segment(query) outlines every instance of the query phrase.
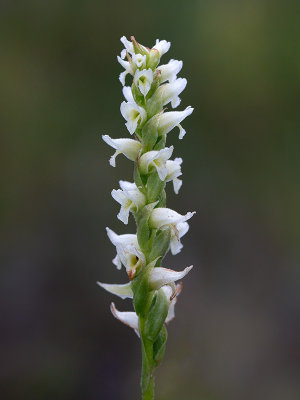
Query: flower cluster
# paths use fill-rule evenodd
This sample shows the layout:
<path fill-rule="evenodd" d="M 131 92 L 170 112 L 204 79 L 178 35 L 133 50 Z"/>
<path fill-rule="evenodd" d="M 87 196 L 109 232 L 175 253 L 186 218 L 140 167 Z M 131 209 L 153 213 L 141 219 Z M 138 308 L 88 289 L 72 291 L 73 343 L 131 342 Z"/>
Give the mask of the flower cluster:
<path fill-rule="evenodd" d="M 166 111 L 165 106 L 170 103 L 174 110 L 180 103 L 179 95 L 187 85 L 186 79 L 176 77 L 182 68 L 182 61 L 170 60 L 167 64 L 159 65 L 160 59 L 170 49 L 170 42 L 157 40 L 154 46 L 150 49 L 140 44 L 132 36 L 130 41 L 122 36 L 121 41 L 124 47 L 118 60 L 124 70 L 119 76 L 125 100 L 121 104 L 120 111 L 126 121 L 125 125 L 132 138 L 120 138 L 114 139 L 105 134 L 102 139 L 116 151 L 110 159 L 110 164 L 115 168 L 117 155 L 122 154 L 134 163 L 134 182 L 119 181 L 120 188 L 112 190 L 112 196 L 120 205 L 120 211 L 116 217 L 126 225 L 131 213 L 135 219 L 138 233 L 119 235 L 107 228 L 108 237 L 117 250 L 113 263 L 118 269 L 125 268 L 130 281 L 125 284 L 111 284 L 97 283 L 104 289 L 122 298 L 132 298 L 135 311 L 125 312 L 118 311 L 112 302 L 111 307 L 112 314 L 122 322 L 134 329 L 141 339 L 143 348 L 143 366 L 142 383 L 143 393 L 150 390 L 153 370 L 161 360 L 166 340 L 166 323 L 173 319 L 176 300 L 183 284 L 175 284 L 191 270 L 192 265 L 178 272 L 171 269 L 161 267 L 162 260 L 169 250 L 174 255 L 180 252 L 182 248 L 181 238 L 186 234 L 189 228 L 188 221 L 194 213 L 190 212 L 182 215 L 166 207 L 166 196 L 165 189 L 166 183 L 172 181 L 174 190 L 177 195 L 183 182 L 179 178 L 181 174 L 182 158 L 171 159 L 174 150 L 173 146 L 166 147 L 167 134 L 177 127 L 179 128 L 179 139 L 183 138 L 186 132 L 180 124 L 194 110 L 190 106 L 182 111 Z M 131 86 L 126 86 L 127 77 L 131 75 Z"/>

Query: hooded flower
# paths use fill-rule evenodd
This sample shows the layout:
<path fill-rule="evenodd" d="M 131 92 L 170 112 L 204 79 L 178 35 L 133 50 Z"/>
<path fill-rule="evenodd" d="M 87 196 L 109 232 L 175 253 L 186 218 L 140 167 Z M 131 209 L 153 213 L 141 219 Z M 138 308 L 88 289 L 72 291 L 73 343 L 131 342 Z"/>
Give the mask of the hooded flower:
<path fill-rule="evenodd" d="M 182 68 L 184 62 L 180 61 L 171 59 L 167 64 L 159 66 L 158 69 L 160 72 L 160 83 L 162 83 L 166 81 L 173 82 L 176 80 L 178 74 Z"/>
<path fill-rule="evenodd" d="M 136 212 L 145 205 L 146 201 L 145 195 L 138 189 L 135 183 L 131 183 L 126 181 L 121 181 L 119 182 L 121 189 L 113 190 L 111 194 L 112 196 L 121 206 L 120 212 L 117 216 L 119 220 L 123 222 L 124 224 L 128 224 L 129 213 L 131 210 Z"/>
<path fill-rule="evenodd" d="M 109 145 L 115 149 L 116 149 L 116 151 L 111 158 L 109 162 L 111 166 L 115 167 L 116 166 L 115 162 L 115 158 L 116 158 L 118 154 L 123 154 L 129 159 L 133 161 L 135 161 L 139 152 L 142 147 L 142 145 L 139 141 L 131 139 L 124 138 L 117 139 L 113 139 L 108 135 L 102 135 L 103 140 Z"/>
<path fill-rule="evenodd" d="M 168 133 L 176 126 L 179 128 L 179 139 L 183 138 L 186 132 L 182 127 L 180 124 L 184 119 L 192 113 L 194 109 L 192 107 L 188 106 L 184 111 L 172 111 L 163 113 L 157 116 L 158 124 L 158 131 L 160 135 L 164 135 Z"/>
<path fill-rule="evenodd" d="M 153 48 L 159 51 L 160 57 L 168 51 L 170 47 L 171 43 L 166 41 L 167 40 L 162 40 L 156 39 L 156 42 Z"/>
<path fill-rule="evenodd" d="M 171 228 L 171 243 L 170 245 L 172 254 L 174 255 L 180 252 L 183 247 L 179 239 L 188 231 L 189 227 L 188 223 L 186 221 L 192 217 L 196 212 L 189 212 L 185 215 L 181 215 L 175 211 L 168 208 L 155 208 L 152 212 L 149 221 L 150 226 L 157 229 L 163 230 Z"/>
<path fill-rule="evenodd" d="M 179 78 L 174 81 L 173 82 L 164 84 L 159 87 L 153 97 L 154 99 L 158 101 L 162 99 L 163 106 L 171 102 L 171 104 L 172 108 L 176 108 L 180 103 L 181 101 L 179 97 L 179 94 L 185 89 L 187 82 L 188 81 L 184 78 Z"/>
<path fill-rule="evenodd" d="M 106 227 L 108 237 L 114 246 L 115 245 L 117 253 L 116 257 L 113 260 L 113 264 L 117 266 L 118 269 L 121 269 L 122 263 L 125 267 L 128 275 L 130 279 L 134 278 L 137 269 L 139 269 L 145 262 L 145 257 L 141 250 L 137 240 L 137 236 L 134 234 L 130 234 L 118 235 L 110 229 Z"/>
<path fill-rule="evenodd" d="M 175 271 L 170 269 L 158 267 L 152 269 L 149 275 L 149 281 L 151 288 L 155 289 L 156 290 L 160 289 L 162 286 L 167 285 L 173 284 L 177 281 L 181 279 L 186 276 L 193 267 L 194 266 L 190 266 L 181 271 Z"/>
<path fill-rule="evenodd" d="M 163 181 L 166 179 L 168 172 L 166 165 L 166 161 L 171 157 L 174 147 L 170 146 L 158 151 L 153 150 L 146 153 L 142 155 L 139 161 L 140 171 L 144 174 L 152 173 L 151 172 L 156 169 L 157 172 L 160 179 Z"/>
<path fill-rule="evenodd" d="M 173 160 L 167 160 L 166 162 L 167 174 L 166 179 L 165 177 L 166 182 L 173 181 L 173 186 L 175 194 L 178 194 L 180 187 L 181 189 L 182 184 L 182 180 L 178 179 L 179 176 L 182 175 L 181 169 L 181 165 L 183 161 L 182 158 L 176 158 Z"/>
<path fill-rule="evenodd" d="M 147 115 L 145 110 L 134 102 L 127 102 L 127 104 L 124 100 L 121 104 L 120 110 L 122 115 L 127 122 L 125 124 L 128 130 L 131 135 L 135 132 L 139 124 L 142 124 L 145 119 L 146 119 Z"/>
<path fill-rule="evenodd" d="M 137 70 L 135 73 L 134 77 L 134 81 L 135 85 L 139 88 L 140 92 L 145 96 L 146 96 L 150 89 L 153 81 L 153 73 L 152 69 L 145 69 L 141 70 Z"/>

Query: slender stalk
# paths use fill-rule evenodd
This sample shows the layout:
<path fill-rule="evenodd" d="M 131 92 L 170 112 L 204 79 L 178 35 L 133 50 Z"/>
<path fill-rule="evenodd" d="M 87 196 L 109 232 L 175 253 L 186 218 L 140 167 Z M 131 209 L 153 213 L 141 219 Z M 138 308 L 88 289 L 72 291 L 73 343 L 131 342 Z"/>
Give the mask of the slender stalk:
<path fill-rule="evenodd" d="M 142 400 L 154 400 L 154 395 L 155 379 L 153 375 L 151 379 L 150 377 L 150 383 L 149 381 L 148 389 L 142 393 Z"/>

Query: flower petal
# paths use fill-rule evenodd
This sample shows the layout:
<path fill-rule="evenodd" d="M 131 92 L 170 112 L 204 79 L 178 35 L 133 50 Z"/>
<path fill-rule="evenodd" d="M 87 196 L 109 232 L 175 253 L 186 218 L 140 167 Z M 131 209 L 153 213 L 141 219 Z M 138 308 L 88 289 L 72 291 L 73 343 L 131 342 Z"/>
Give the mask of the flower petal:
<path fill-rule="evenodd" d="M 139 323 L 137 314 L 134 312 L 121 312 L 117 310 L 114 303 L 112 301 L 110 309 L 114 317 L 126 325 L 135 330 L 138 335 L 139 335 Z"/>
<path fill-rule="evenodd" d="M 175 271 L 170 269 L 164 268 L 159 267 L 152 269 L 149 275 L 149 282 L 152 288 L 156 290 L 165 285 L 167 285 L 171 283 L 181 279 L 186 275 L 190 272 L 189 271 L 194 267 L 190 266 L 181 271 Z"/>
<path fill-rule="evenodd" d="M 131 287 L 131 282 L 129 282 L 125 284 L 107 284 L 99 282 L 97 282 L 98 285 L 103 288 L 107 291 L 120 297 L 123 299 L 128 298 L 133 298 L 133 293 Z"/>

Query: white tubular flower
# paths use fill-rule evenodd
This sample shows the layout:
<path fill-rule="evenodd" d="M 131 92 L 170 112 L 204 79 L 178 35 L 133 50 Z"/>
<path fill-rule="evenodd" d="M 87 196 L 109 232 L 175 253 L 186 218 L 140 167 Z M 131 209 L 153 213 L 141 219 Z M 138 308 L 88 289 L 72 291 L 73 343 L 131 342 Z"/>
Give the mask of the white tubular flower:
<path fill-rule="evenodd" d="M 137 54 L 133 54 L 132 59 L 133 63 L 135 64 L 137 68 L 144 68 L 146 65 L 146 55 Z"/>
<path fill-rule="evenodd" d="M 183 269 L 185 270 L 179 271 L 175 271 L 170 269 L 158 267 L 152 269 L 149 275 L 149 281 L 151 288 L 155 289 L 156 290 L 160 289 L 162 286 L 172 284 L 186 276 L 193 267 L 194 266 L 190 266 Z"/>
<path fill-rule="evenodd" d="M 164 230 L 170 228 L 171 230 L 171 240 L 170 247 L 172 255 L 178 254 L 181 250 L 183 246 L 180 241 L 181 237 L 185 235 L 189 229 L 189 225 L 186 221 L 192 217 L 196 212 L 189 212 L 185 215 L 181 215 L 175 211 L 168 208 L 155 208 L 152 212 L 149 221 L 149 225 L 153 228 Z"/>
<path fill-rule="evenodd" d="M 110 309 L 113 315 L 113 316 L 124 324 L 135 330 L 136 333 L 139 337 L 139 326 L 138 317 L 136 313 L 134 312 L 121 312 L 117 310 L 114 303 L 112 301 Z"/>
<path fill-rule="evenodd" d="M 183 138 L 186 132 L 182 127 L 180 124 L 184 119 L 192 113 L 194 109 L 190 106 L 189 106 L 183 111 L 173 111 L 162 113 L 162 114 L 158 116 L 158 130 L 160 134 L 161 135 L 169 133 L 176 125 L 179 129 L 179 139 Z"/>
<path fill-rule="evenodd" d="M 102 135 L 103 140 L 109 145 L 115 149 L 116 149 L 116 151 L 110 159 L 109 161 L 110 165 L 114 167 L 116 166 L 115 161 L 116 158 L 118 154 L 123 154 L 129 159 L 133 161 L 135 161 L 139 152 L 142 147 L 142 145 L 139 141 L 131 139 L 122 138 L 118 139 L 113 139 L 108 135 Z"/>
<path fill-rule="evenodd" d="M 136 271 L 139 267 L 145 263 L 145 257 L 140 248 L 137 239 L 137 235 L 131 234 L 118 235 L 114 232 L 108 228 L 106 228 L 108 237 L 115 246 L 116 247 L 117 255 L 113 260 L 113 264 L 117 266 L 120 270 L 122 263 L 125 267 L 130 280 L 134 278 Z"/>
<path fill-rule="evenodd" d="M 171 104 L 172 108 L 176 108 L 180 103 L 181 101 L 179 97 L 179 94 L 185 89 L 187 82 L 188 81 L 184 78 L 179 78 L 174 81 L 174 82 L 161 85 L 157 90 L 155 96 L 157 96 L 157 98 L 162 98 L 163 102 L 163 106 L 171 102 Z"/>
<path fill-rule="evenodd" d="M 137 238 L 136 234 L 128 234 L 118 235 L 113 231 L 110 228 L 106 227 L 107 234 L 110 240 L 117 250 L 122 248 L 133 247 L 137 245 Z M 120 257 L 119 256 L 118 251 L 116 257 L 112 260 L 113 264 L 120 270 L 122 266 L 122 262 Z"/>
<path fill-rule="evenodd" d="M 183 161 L 182 158 L 176 158 L 173 160 L 167 160 L 166 162 L 167 174 L 166 179 L 165 177 L 166 182 L 173 181 L 173 186 L 175 194 L 178 194 L 180 187 L 181 189 L 182 184 L 182 180 L 178 179 L 179 176 L 182 175 L 181 169 L 181 165 Z"/>
<path fill-rule="evenodd" d="M 125 284 L 107 284 L 99 282 L 97 282 L 98 285 L 103 288 L 107 291 L 118 296 L 123 299 L 129 298 L 133 298 L 133 293 L 131 287 L 131 282 L 129 282 Z"/>
<path fill-rule="evenodd" d="M 156 42 L 154 46 L 152 47 L 159 51 L 160 55 L 160 57 L 168 51 L 170 47 L 171 43 L 166 41 L 167 40 L 162 40 L 156 39 Z"/>
<path fill-rule="evenodd" d="M 148 68 L 150 69 L 137 70 L 135 73 L 134 77 L 134 81 L 135 85 L 139 87 L 140 92 L 145 96 L 146 96 L 150 89 L 153 81 L 153 73 L 152 69 Z"/>
<path fill-rule="evenodd" d="M 169 82 L 173 82 L 177 79 L 177 75 L 180 71 L 182 69 L 183 63 L 182 61 L 175 60 L 171 59 L 168 63 L 169 64 L 162 65 L 157 68 L 160 72 L 160 83 L 162 83 L 168 80 Z"/>
<path fill-rule="evenodd" d="M 191 218 L 195 213 L 196 212 L 188 212 L 187 214 L 183 215 L 182 215 L 171 209 L 167 208 L 155 208 L 152 212 L 149 221 L 151 227 L 157 229 L 163 230 L 167 229 L 171 224 L 177 228 L 178 224 L 185 222 Z"/>
<path fill-rule="evenodd" d="M 132 210 L 137 211 L 145 205 L 146 201 L 145 195 L 138 189 L 135 183 L 131 183 L 126 181 L 121 181 L 119 182 L 121 189 L 113 190 L 111 193 L 112 196 L 121 206 L 120 212 L 117 216 L 119 220 L 123 222 L 124 224 L 128 224 L 129 212 Z"/>
<path fill-rule="evenodd" d="M 155 168 L 157 172 L 159 177 L 163 182 L 166 179 L 168 172 L 166 165 L 166 161 L 171 157 L 174 147 L 170 146 L 158 151 L 153 150 L 145 153 L 141 157 L 139 161 L 140 171 L 145 174 L 151 173 Z"/>
<path fill-rule="evenodd" d="M 117 56 L 118 61 L 122 66 L 125 70 L 126 71 L 122 72 L 119 76 L 119 79 L 122 85 L 124 86 L 125 84 L 125 79 L 127 74 L 134 75 L 134 71 L 131 63 L 128 61 L 123 60 L 121 57 Z"/>
<path fill-rule="evenodd" d="M 125 124 L 128 130 L 131 135 L 136 131 L 138 124 L 140 124 L 146 119 L 147 115 L 145 110 L 134 102 L 127 102 L 127 104 L 124 100 L 121 104 L 120 110 L 122 115 L 127 122 Z"/>
<path fill-rule="evenodd" d="M 120 40 L 123 44 L 125 48 L 125 49 L 122 50 L 121 54 L 121 58 L 124 59 L 126 55 L 126 51 L 131 54 L 134 54 L 134 50 L 132 42 L 128 40 L 127 39 L 125 36 L 122 36 Z"/>

